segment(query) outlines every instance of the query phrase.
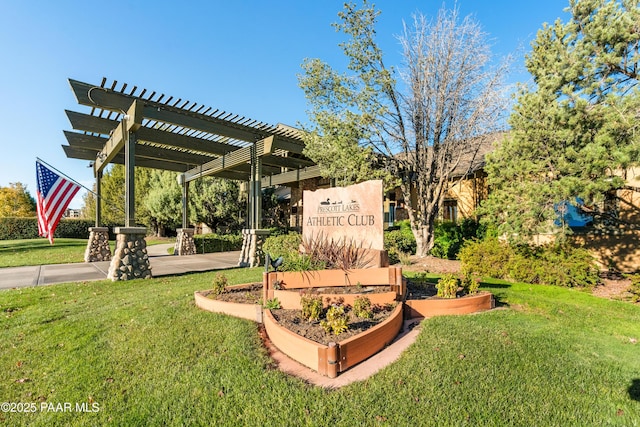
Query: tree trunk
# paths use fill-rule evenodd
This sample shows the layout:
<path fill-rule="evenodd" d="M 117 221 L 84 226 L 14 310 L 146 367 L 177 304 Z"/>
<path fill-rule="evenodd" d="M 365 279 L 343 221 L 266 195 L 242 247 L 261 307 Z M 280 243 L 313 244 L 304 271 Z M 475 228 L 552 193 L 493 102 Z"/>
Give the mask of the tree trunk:
<path fill-rule="evenodd" d="M 418 199 L 416 203 L 411 196 L 411 183 L 402 182 L 401 187 L 413 234 L 416 241 L 416 256 L 427 256 L 434 245 L 434 236 L 435 222 L 438 212 L 437 205 L 432 203 L 428 203 L 423 199 Z"/>
<path fill-rule="evenodd" d="M 429 254 L 434 245 L 434 220 L 425 222 L 425 224 L 417 225 L 417 227 L 412 227 L 413 234 L 416 240 L 416 255 L 421 257 Z"/>

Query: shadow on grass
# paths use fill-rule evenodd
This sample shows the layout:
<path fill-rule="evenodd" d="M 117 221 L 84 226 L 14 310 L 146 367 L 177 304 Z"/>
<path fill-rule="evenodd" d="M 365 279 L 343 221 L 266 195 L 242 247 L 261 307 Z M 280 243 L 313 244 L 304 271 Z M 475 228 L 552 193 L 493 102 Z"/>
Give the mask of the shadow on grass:
<path fill-rule="evenodd" d="M 481 290 L 486 290 L 491 292 L 493 288 L 494 289 L 506 289 L 511 287 L 511 284 L 507 283 L 482 282 L 481 282 L 480 284 Z M 500 296 L 493 292 L 493 296 L 494 302 L 496 308 L 504 308 L 509 307 L 509 304 L 502 300 Z"/>
<path fill-rule="evenodd" d="M 629 395 L 632 400 L 640 401 L 640 379 L 633 379 L 631 385 L 628 390 Z"/>
<path fill-rule="evenodd" d="M 66 242 L 55 242 L 54 246 L 50 245 L 47 240 L 46 244 L 38 245 L 29 244 L 19 245 L 13 245 L 4 247 L 0 246 L 0 253 L 13 253 L 24 250 L 33 251 L 45 250 L 58 249 L 67 247 L 84 248 L 86 247 L 86 243 Z"/>

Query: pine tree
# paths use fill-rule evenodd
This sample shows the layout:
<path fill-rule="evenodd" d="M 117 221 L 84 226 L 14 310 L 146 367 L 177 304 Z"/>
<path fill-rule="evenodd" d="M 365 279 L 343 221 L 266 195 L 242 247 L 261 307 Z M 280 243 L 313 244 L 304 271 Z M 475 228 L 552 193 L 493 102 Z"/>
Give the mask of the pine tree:
<path fill-rule="evenodd" d="M 606 194 L 625 185 L 623 172 L 640 161 L 640 141 L 638 137 L 638 118 L 640 114 L 640 90 L 638 78 L 640 27 L 640 13 L 637 0 L 571 0 L 569 9 L 573 17 L 566 24 L 559 20 L 550 25 L 546 23 L 538 33 L 525 64 L 533 77 L 534 87 L 521 86 L 510 122 L 512 130 L 509 137 L 488 159 L 486 167 L 491 194 L 482 210 L 485 221 L 495 224 L 500 232 L 512 237 L 525 237 L 542 232 L 570 233 L 558 214 L 558 205 L 564 202 L 587 207 L 596 213 Z"/>

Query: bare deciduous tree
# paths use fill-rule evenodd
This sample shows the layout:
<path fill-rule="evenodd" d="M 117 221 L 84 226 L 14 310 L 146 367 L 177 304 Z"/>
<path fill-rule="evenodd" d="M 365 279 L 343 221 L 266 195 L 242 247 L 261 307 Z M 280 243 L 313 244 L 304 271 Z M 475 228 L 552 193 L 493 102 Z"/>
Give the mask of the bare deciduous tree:
<path fill-rule="evenodd" d="M 352 38 L 341 45 L 350 62 L 348 68 L 354 75 L 339 74 L 317 59 L 306 60 L 303 66 L 305 73 L 299 80 L 312 107 L 310 117 L 314 126 L 307 141 L 307 155 L 320 163 L 335 162 L 338 156 L 322 157 L 329 150 L 336 150 L 337 140 L 341 150 L 349 151 L 348 160 L 354 162 L 360 171 L 374 150 L 386 157 L 391 176 L 399 179 L 417 245 L 417 255 L 425 255 L 433 248 L 434 226 L 452 179 L 464 172 L 465 165 L 473 165 L 484 136 L 500 128 L 507 103 L 502 91 L 506 65 L 490 68 L 491 57 L 488 39 L 477 22 L 470 17 L 460 18 L 457 10 L 441 9 L 433 23 L 421 14 L 415 14 L 412 26 L 404 25 L 404 32 L 398 38 L 403 50 L 404 63 L 399 72 L 385 66 L 382 53 L 375 41 L 375 22 L 379 13 L 365 1 L 360 9 L 349 3 L 339 15 L 342 21 L 334 26 Z M 354 161 L 354 146 L 363 147 L 361 158 Z M 360 141 L 352 141 L 355 134 Z"/>

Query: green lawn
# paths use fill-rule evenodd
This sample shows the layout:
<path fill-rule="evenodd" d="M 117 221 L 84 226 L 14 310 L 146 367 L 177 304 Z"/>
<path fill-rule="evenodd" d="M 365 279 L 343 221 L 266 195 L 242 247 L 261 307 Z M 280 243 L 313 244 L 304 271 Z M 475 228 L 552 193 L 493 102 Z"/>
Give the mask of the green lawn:
<path fill-rule="evenodd" d="M 84 254 L 87 244 L 87 239 L 79 239 L 55 238 L 53 247 L 45 237 L 40 239 L 8 240 L 0 240 L 0 268 L 7 267 L 11 267 L 65 263 L 75 263 L 84 262 Z M 150 245 L 162 243 L 170 243 L 176 240 L 147 238 L 147 244 Z M 111 246 L 113 251 L 116 242 L 112 241 Z"/>
<path fill-rule="evenodd" d="M 214 425 L 299 426 L 414 425 L 629 426 L 640 425 L 640 343 L 640 307 L 628 303 L 604 300 L 576 290 L 496 282 L 485 286 L 497 295 L 500 308 L 483 314 L 434 318 L 424 321 L 418 339 L 398 361 L 367 380 L 333 391 L 313 387 L 274 369 L 252 322 L 203 311 L 194 306 L 193 291 L 209 288 L 215 272 L 147 280 L 77 283 L 0 291 L 0 401 L 36 405 L 37 413 L 0 413 L 0 424 L 14 425 Z M 260 280 L 262 268 L 225 271 L 231 284 Z M 43 405 L 64 411 L 64 404 L 86 404 L 85 408 L 99 410 L 93 413 L 41 411 Z"/>

